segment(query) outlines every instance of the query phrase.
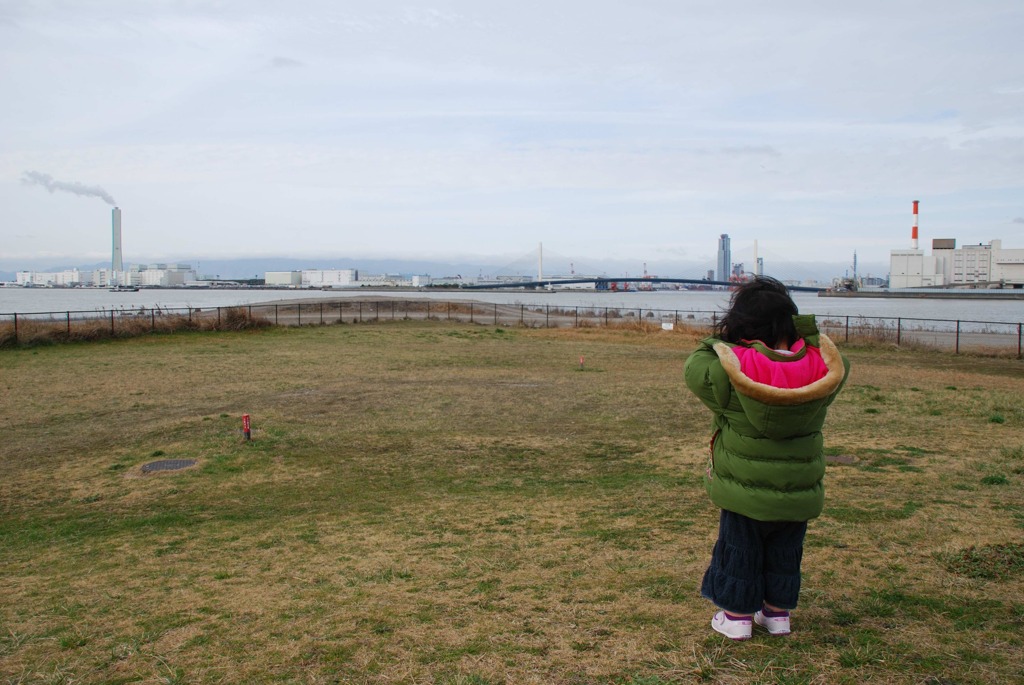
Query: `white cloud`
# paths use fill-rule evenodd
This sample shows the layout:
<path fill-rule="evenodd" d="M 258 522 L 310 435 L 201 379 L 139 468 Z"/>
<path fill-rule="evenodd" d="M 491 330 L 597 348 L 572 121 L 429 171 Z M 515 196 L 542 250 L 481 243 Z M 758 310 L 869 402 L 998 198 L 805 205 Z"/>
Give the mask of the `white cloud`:
<path fill-rule="evenodd" d="M 735 242 L 783 243 L 778 250 L 811 259 L 859 240 L 865 258 L 884 259 L 889 248 L 903 245 L 910 199 L 921 199 L 930 229 L 971 241 L 998 237 L 1024 188 L 1024 108 L 1019 98 L 1024 11 L 1018 2 L 961 3 L 867 2 L 840 6 L 807 2 L 716 4 L 563 0 L 537 8 L 480 2 L 225 2 L 212 5 L 107 1 L 55 6 L 28 3 L 8 8 L 0 27 L 0 89 L 5 93 L 0 144 L 0 237 L 35 236 L 39 253 L 59 244 L 72 253 L 94 250 L 97 232 L 80 228 L 108 223 L 100 205 L 28 191 L 17 180 L 28 169 L 110 190 L 125 210 L 126 250 L 152 254 L 366 250 L 517 252 L 520 245 L 561 239 L 580 253 L 636 256 L 655 249 L 714 252 L 714 235 L 729 231 Z M 19 252 L 33 249 L 28 238 L 19 238 Z"/>

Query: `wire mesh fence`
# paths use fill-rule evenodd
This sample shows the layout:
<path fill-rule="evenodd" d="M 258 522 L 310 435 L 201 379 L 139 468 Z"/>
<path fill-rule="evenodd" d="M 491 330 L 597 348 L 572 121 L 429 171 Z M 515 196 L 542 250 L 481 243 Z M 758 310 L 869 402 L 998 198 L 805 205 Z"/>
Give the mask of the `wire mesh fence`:
<path fill-rule="evenodd" d="M 503 304 L 457 301 L 383 299 L 377 300 L 330 300 L 217 307 L 153 308 L 15 313 L 0 314 L 0 346 L 15 346 L 121 337 L 186 330 L 240 330 L 263 327 L 378 323 L 395 321 L 426 320 L 528 328 L 572 328 L 641 325 L 647 327 L 694 332 L 710 331 L 720 315 L 720 311 L 610 307 L 557 306 L 548 304 Z M 833 339 L 846 342 L 879 342 L 901 347 L 923 347 L 953 351 L 1022 356 L 1022 323 L 892 317 L 818 315 L 819 328 Z"/>

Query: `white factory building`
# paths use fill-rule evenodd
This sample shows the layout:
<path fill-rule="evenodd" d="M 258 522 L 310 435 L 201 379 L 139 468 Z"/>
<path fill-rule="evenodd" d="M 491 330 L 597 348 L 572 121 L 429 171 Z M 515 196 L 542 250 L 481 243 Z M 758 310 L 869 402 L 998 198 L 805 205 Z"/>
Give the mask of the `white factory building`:
<path fill-rule="evenodd" d="M 360 287 L 358 270 L 350 269 L 308 269 L 310 270 L 280 271 L 271 271 L 265 272 L 265 285 L 279 287 L 308 288 L 335 288 Z"/>
<path fill-rule="evenodd" d="M 62 271 L 52 272 L 20 271 L 16 273 L 16 281 L 17 285 L 25 287 L 37 286 L 42 287 L 68 287 L 89 286 L 93 285 L 96 272 L 88 271 L 81 271 L 77 269 L 70 269 Z M 104 279 L 107 274 L 103 273 Z"/>
<path fill-rule="evenodd" d="M 987 244 L 966 245 L 956 248 L 956 239 L 934 239 L 932 243 L 931 255 L 918 248 L 891 250 L 889 288 L 894 289 L 929 287 L 976 287 L 997 288 L 1004 287 L 1019 288 L 1024 287 L 1024 249 L 1003 249 L 1001 240 L 995 239 Z"/>
<path fill-rule="evenodd" d="M 119 271 L 103 268 L 90 271 L 86 270 L 72 269 L 54 272 L 24 271 L 16 273 L 16 281 L 19 286 L 56 287 L 111 287 L 115 285 L 138 287 L 168 287 L 183 286 L 198 280 L 195 270 L 188 264 L 162 264 L 132 265 L 126 270 Z"/>
<path fill-rule="evenodd" d="M 183 286 L 189 283 L 199 280 L 196 271 L 189 264 L 167 264 L 159 263 L 147 265 L 133 265 L 126 271 L 118 282 L 127 285 L 138 287 L 170 287 Z"/>
<path fill-rule="evenodd" d="M 302 270 L 301 275 L 301 287 L 322 288 L 331 287 L 335 288 L 358 287 L 359 274 L 357 270 L 351 269 L 315 269 L 311 270 Z"/>
<path fill-rule="evenodd" d="M 266 286 L 289 287 L 301 287 L 302 283 L 302 271 L 267 271 L 264 278 Z"/>
<path fill-rule="evenodd" d="M 310 269 L 298 271 L 265 271 L 265 283 L 268 286 L 300 288 L 347 288 L 370 287 L 423 287 L 431 284 L 431 278 L 427 275 L 419 275 L 407 276 L 394 274 L 362 275 L 356 269 Z"/>

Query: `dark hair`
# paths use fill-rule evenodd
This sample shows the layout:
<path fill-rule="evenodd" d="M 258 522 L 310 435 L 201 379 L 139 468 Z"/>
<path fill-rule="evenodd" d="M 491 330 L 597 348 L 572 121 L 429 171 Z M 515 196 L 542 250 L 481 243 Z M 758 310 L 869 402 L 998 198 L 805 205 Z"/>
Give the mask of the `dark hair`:
<path fill-rule="evenodd" d="M 799 338 L 792 316 L 798 314 L 798 308 L 790 296 L 786 286 L 772 277 L 757 276 L 752 280 L 744 283 L 735 290 L 731 297 L 729 310 L 714 326 L 715 336 L 729 343 L 758 340 L 773 348 L 783 343 L 794 344 Z"/>

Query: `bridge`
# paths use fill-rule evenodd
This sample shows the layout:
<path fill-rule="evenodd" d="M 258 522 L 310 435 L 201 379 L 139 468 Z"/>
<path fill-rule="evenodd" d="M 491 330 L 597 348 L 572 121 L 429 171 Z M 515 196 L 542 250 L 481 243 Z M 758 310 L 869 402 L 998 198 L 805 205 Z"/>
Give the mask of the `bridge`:
<path fill-rule="evenodd" d="M 702 279 L 670 278 L 654 277 L 623 277 L 619 278 L 609 277 L 580 278 L 566 279 L 548 279 L 529 281 L 518 281 L 494 283 L 478 285 L 461 285 L 462 289 L 490 290 L 494 289 L 525 288 L 529 289 L 546 288 L 557 286 L 593 283 L 597 291 L 604 291 L 611 290 L 611 284 L 628 283 L 646 284 L 665 283 L 695 285 L 736 287 L 739 283 L 726 281 L 717 281 Z M 807 286 L 786 286 L 790 291 L 811 292 L 820 292 L 826 288 Z"/>

